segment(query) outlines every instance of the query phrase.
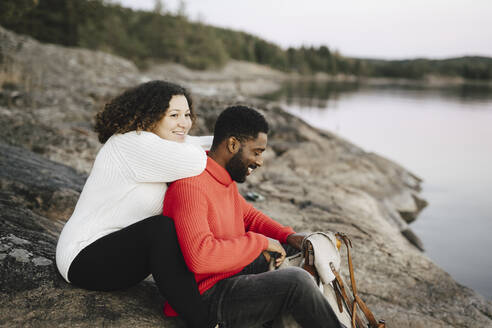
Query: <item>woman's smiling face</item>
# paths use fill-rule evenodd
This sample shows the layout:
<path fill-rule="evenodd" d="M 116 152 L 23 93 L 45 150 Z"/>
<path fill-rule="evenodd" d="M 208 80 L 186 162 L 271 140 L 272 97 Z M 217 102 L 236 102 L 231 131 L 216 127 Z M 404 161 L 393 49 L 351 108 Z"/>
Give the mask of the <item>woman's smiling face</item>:
<path fill-rule="evenodd" d="M 173 95 L 165 114 L 160 121 L 157 122 L 152 132 L 164 139 L 177 142 L 184 142 L 187 135 L 192 125 L 191 112 L 186 97 L 183 95 Z"/>

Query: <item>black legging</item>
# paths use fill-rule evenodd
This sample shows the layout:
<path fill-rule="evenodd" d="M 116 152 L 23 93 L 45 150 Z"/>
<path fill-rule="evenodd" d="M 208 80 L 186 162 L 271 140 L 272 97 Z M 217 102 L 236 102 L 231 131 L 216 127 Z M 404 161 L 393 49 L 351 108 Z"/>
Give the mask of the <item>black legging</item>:
<path fill-rule="evenodd" d="M 69 268 L 68 277 L 73 284 L 89 290 L 106 291 L 125 289 L 142 281 L 150 274 L 152 274 L 160 293 L 166 298 L 173 308 L 190 327 L 208 327 L 213 324 L 209 321 L 207 308 L 201 297 L 193 274 L 187 269 L 177 238 L 173 220 L 161 215 L 145 219 L 116 232 L 112 233 L 97 240 L 82 250 L 76 257 Z"/>

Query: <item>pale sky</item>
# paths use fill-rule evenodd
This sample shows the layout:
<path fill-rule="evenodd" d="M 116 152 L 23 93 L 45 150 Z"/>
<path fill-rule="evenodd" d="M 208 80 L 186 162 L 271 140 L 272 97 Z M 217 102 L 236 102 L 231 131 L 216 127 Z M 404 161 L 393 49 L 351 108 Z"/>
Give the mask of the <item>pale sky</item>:
<path fill-rule="evenodd" d="M 187 15 L 193 20 L 199 19 L 208 24 L 240 30 L 256 35 L 283 47 L 307 45 L 327 45 L 330 49 L 339 51 L 347 56 L 395 59 L 420 57 L 435 58 L 443 58 L 467 55 L 475 55 L 492 56 L 492 0 L 347 0 L 343 1 L 319 0 L 245 0 L 241 1 L 227 0 L 185 0 Z M 128 7 L 150 10 L 154 7 L 155 0 L 111 0 Z M 179 0 L 163 0 L 164 7 L 175 13 Z"/>

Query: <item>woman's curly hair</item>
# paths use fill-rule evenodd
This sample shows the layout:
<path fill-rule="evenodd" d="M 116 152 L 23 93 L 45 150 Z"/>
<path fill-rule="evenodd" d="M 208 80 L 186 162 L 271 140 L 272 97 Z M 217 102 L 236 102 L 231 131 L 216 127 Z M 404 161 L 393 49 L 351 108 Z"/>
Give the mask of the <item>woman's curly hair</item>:
<path fill-rule="evenodd" d="M 186 89 L 176 84 L 164 81 L 156 80 L 141 84 L 125 91 L 120 95 L 116 97 L 106 104 L 102 110 L 96 116 L 95 132 L 98 133 L 98 138 L 100 142 L 104 144 L 112 135 L 119 133 L 124 133 L 132 131 L 152 131 L 157 123 L 165 114 L 172 96 L 177 95 L 182 95 L 186 97 L 190 108 L 192 121 L 194 122 L 195 116 L 191 97 Z"/>

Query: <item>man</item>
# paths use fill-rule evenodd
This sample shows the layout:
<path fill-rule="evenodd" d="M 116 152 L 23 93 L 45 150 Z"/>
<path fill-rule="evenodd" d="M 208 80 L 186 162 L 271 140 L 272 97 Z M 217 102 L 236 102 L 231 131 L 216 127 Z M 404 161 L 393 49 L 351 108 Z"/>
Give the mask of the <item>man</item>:
<path fill-rule="evenodd" d="M 267 272 L 268 264 L 263 254 L 265 250 L 281 254 L 276 264 L 280 264 L 285 257 L 285 251 L 279 243 L 286 243 L 300 250 L 302 235 L 297 234 L 289 227 L 283 226 L 254 208 L 238 192 L 236 182 L 242 183 L 252 171 L 263 164 L 263 154 L 267 145 L 268 124 L 262 115 L 253 109 L 243 106 L 228 107 L 221 113 L 216 122 L 213 145 L 208 155 L 207 167 L 201 175 L 176 181 L 168 188 L 164 203 L 163 214 L 174 219 L 177 235 L 186 263 L 195 276 L 201 294 L 209 306 L 211 316 L 216 317 L 221 327 L 250 327 L 269 322 L 289 312 L 302 327 L 342 327 L 331 307 L 315 284 L 309 273 L 297 267 Z"/>

